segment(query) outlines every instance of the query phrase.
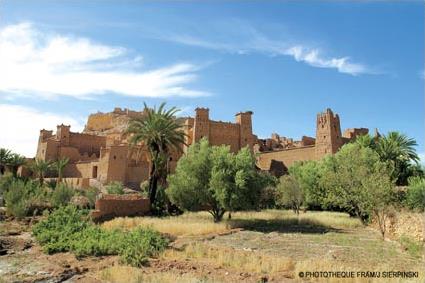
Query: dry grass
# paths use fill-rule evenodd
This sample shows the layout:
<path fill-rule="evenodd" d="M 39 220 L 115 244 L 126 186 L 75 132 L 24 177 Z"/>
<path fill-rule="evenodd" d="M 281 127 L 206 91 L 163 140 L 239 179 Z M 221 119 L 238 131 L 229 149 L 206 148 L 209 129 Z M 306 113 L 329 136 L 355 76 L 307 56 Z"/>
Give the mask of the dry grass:
<path fill-rule="evenodd" d="M 219 223 L 214 223 L 211 216 L 205 212 L 201 212 L 197 213 L 186 213 L 179 216 L 159 218 L 151 217 L 119 218 L 103 223 L 103 227 L 107 229 L 119 228 L 124 229 L 130 229 L 141 226 L 145 227 L 149 226 L 162 233 L 178 236 L 192 236 L 221 233 L 230 229 L 229 224 L 225 222 Z"/>
<path fill-rule="evenodd" d="M 141 282 L 145 283 L 155 283 L 159 282 L 164 283 L 173 283 L 177 282 L 186 283 L 192 283 L 201 282 L 196 278 L 188 274 L 179 274 L 168 272 L 145 273 L 140 269 L 127 266 L 114 266 L 105 269 L 100 272 L 100 279 L 105 282 L 122 283 L 137 283 Z"/>
<path fill-rule="evenodd" d="M 358 227 L 362 225 L 358 219 L 350 218 L 346 213 L 324 212 L 313 212 L 301 213 L 298 218 L 292 211 L 276 210 L 266 210 L 259 212 L 255 211 L 249 212 L 238 212 L 232 214 L 232 220 L 225 219 L 220 223 L 214 223 L 210 214 L 206 212 L 188 213 L 178 216 L 159 218 L 151 217 L 119 218 L 103 223 L 103 227 L 107 229 L 119 228 L 124 229 L 130 229 L 140 226 L 144 227 L 149 226 L 162 233 L 178 236 L 193 236 L 222 233 L 233 228 L 256 228 L 256 226 L 265 226 L 270 230 L 288 225 L 302 225 L 341 229 L 346 228 L 350 229 Z"/>
<path fill-rule="evenodd" d="M 235 250 L 231 248 L 215 247 L 204 244 L 202 243 L 196 242 L 188 245 L 181 251 L 175 250 L 167 250 L 162 256 L 162 258 L 170 260 L 170 259 L 181 260 L 188 259 L 203 260 L 220 267 L 235 269 L 239 272 L 251 272 L 269 274 L 292 271 L 294 268 L 294 264 L 291 259 L 283 257 L 277 257 L 263 254 L 259 254 L 255 252 L 241 251 Z"/>

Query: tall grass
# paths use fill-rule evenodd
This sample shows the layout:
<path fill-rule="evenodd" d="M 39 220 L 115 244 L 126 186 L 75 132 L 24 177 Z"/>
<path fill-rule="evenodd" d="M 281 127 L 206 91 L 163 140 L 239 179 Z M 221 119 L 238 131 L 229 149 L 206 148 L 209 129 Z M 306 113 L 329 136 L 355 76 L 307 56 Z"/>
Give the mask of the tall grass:
<path fill-rule="evenodd" d="M 230 248 L 218 247 L 210 246 L 199 242 L 195 242 L 188 245 L 181 251 L 171 249 L 162 254 L 162 258 L 170 260 L 171 259 L 186 259 L 188 258 L 198 260 L 206 260 L 218 266 L 234 269 L 239 271 L 261 273 L 268 274 L 272 274 L 280 272 L 287 272 L 294 269 L 294 264 L 291 259 L 283 257 L 279 257 L 262 254 L 258 254 L 255 252 L 241 251 Z"/>
<path fill-rule="evenodd" d="M 118 218 L 104 223 L 103 227 L 107 229 L 121 228 L 122 229 L 132 229 L 139 226 L 144 227 L 150 226 L 154 229 L 160 232 L 176 236 L 192 236 L 223 233 L 233 228 L 244 228 L 265 225 L 274 226 L 297 225 L 306 225 L 339 229 L 352 229 L 362 225 L 358 219 L 349 217 L 349 215 L 344 213 L 328 212 L 313 212 L 301 213 L 298 218 L 292 211 L 280 210 L 265 210 L 259 212 L 255 211 L 241 212 L 233 213 L 231 221 L 226 219 L 219 223 L 214 223 L 210 215 L 206 212 L 188 213 L 178 216 L 159 218 L 150 217 Z"/>
<path fill-rule="evenodd" d="M 166 272 L 146 273 L 140 269 L 127 266 L 113 266 L 105 269 L 100 272 L 100 278 L 102 281 L 118 283 L 155 283 L 159 282 L 164 283 L 173 283 L 177 282 L 182 283 L 193 283 L 204 282 L 206 283 L 211 281 L 202 280 L 202 281 L 195 277 L 190 274 L 178 274 L 170 272 Z"/>
<path fill-rule="evenodd" d="M 215 223 L 211 220 L 211 216 L 203 211 L 198 213 L 186 213 L 179 216 L 159 218 L 151 217 L 119 218 L 103 223 L 103 228 L 110 229 L 118 228 L 125 229 L 132 229 L 136 227 L 151 227 L 159 232 L 176 236 L 192 236 L 221 233 L 229 230 L 230 228 L 229 224 L 225 222 L 219 223 Z"/>

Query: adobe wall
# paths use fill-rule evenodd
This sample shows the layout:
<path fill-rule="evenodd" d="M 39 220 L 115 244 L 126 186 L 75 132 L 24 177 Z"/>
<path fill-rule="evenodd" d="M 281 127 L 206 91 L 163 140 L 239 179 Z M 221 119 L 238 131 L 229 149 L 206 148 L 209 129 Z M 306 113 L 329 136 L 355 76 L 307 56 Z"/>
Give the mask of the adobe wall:
<path fill-rule="evenodd" d="M 127 195 L 101 195 L 99 199 L 97 199 L 95 205 L 95 209 L 91 215 L 94 220 L 98 220 L 105 219 L 113 217 L 119 217 L 140 215 L 144 215 L 150 212 L 150 203 L 149 199 L 143 197 L 138 194 L 129 194 Z"/>
<path fill-rule="evenodd" d="M 93 168 L 94 166 L 98 166 L 98 162 L 97 161 L 89 162 L 85 161 L 87 162 L 83 162 L 69 163 L 64 169 L 63 175 L 67 177 L 78 178 L 93 178 Z"/>
<path fill-rule="evenodd" d="M 74 133 L 70 133 L 70 140 L 69 144 L 71 147 L 75 147 L 79 149 L 80 154 L 86 153 L 87 152 L 90 156 L 93 154 L 99 155 L 100 149 L 101 147 L 105 147 L 106 145 L 106 137 L 87 134 Z"/>
<path fill-rule="evenodd" d="M 315 146 L 308 146 L 300 148 L 296 148 L 267 152 L 262 152 L 257 158 L 257 166 L 262 170 L 269 170 L 272 160 L 282 161 L 286 167 L 291 166 L 294 162 L 299 161 L 315 160 Z"/>
<path fill-rule="evenodd" d="M 141 162 L 143 163 L 139 166 L 131 167 L 127 167 L 126 174 L 126 182 L 135 183 L 140 183 L 145 180 L 148 180 L 149 176 L 149 163 L 147 162 Z"/>
<path fill-rule="evenodd" d="M 210 131 L 208 139 L 211 145 L 220 145 L 224 144 L 229 145 L 232 152 L 237 152 L 240 148 L 239 142 L 240 138 L 240 127 L 238 124 L 228 123 L 222 122 L 210 121 Z"/>

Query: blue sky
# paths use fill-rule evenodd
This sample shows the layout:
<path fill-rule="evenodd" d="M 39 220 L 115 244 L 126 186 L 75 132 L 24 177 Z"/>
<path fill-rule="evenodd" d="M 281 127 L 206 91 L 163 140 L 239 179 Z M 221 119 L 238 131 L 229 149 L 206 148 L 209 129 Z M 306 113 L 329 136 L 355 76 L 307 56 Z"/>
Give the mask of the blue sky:
<path fill-rule="evenodd" d="M 342 128 L 361 127 L 378 128 L 381 133 L 397 129 L 418 141 L 418 152 L 425 153 L 424 46 L 424 1 L 266 1 L 174 1 L 38 1 L 0 0 L 0 119 L 11 122 L 1 124 L 0 146 L 10 148 L 27 155 L 35 154 L 38 129 L 43 128 L 54 128 L 57 123 L 71 123 L 74 130 L 81 130 L 89 113 L 100 111 L 110 111 L 116 106 L 141 109 L 145 100 L 150 106 L 164 101 L 183 110 L 182 115 L 191 115 L 197 106 L 209 107 L 211 119 L 227 121 L 233 120 L 236 112 L 247 110 L 254 111 L 253 123 L 254 131 L 259 137 L 267 137 L 273 132 L 298 139 L 303 135 L 315 136 L 315 115 L 329 107 L 340 115 Z"/>

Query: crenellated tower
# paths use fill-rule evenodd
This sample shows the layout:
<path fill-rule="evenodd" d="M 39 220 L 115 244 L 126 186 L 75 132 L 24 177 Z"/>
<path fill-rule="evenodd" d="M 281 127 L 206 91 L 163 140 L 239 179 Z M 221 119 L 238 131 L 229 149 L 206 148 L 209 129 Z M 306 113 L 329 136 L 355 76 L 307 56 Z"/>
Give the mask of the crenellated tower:
<path fill-rule="evenodd" d="M 251 150 L 253 145 L 254 144 L 252 130 L 252 117 L 253 113 L 252 111 L 248 111 L 246 112 L 241 112 L 236 114 L 236 124 L 240 124 L 240 134 L 239 147 L 242 148 L 248 145 Z"/>
<path fill-rule="evenodd" d="M 209 109 L 207 108 L 196 108 L 195 111 L 195 115 L 193 127 L 193 142 L 197 142 L 204 137 L 209 138 L 210 128 L 209 113 Z"/>
<path fill-rule="evenodd" d="M 315 151 L 316 159 L 319 159 L 329 154 L 335 154 L 340 148 L 343 144 L 342 136 L 341 135 L 340 120 L 338 114 L 334 114 L 331 109 L 328 108 L 325 112 L 317 114 L 316 131 L 316 142 Z"/>

